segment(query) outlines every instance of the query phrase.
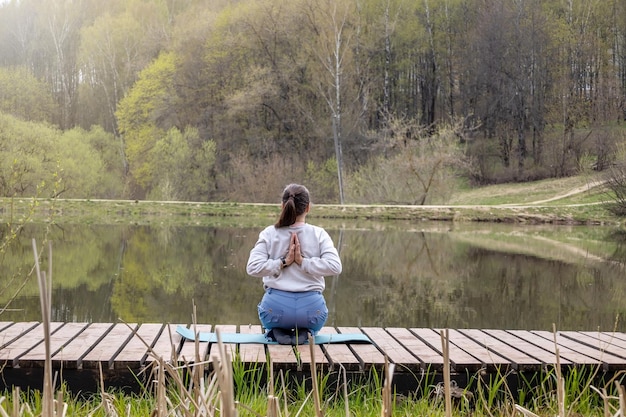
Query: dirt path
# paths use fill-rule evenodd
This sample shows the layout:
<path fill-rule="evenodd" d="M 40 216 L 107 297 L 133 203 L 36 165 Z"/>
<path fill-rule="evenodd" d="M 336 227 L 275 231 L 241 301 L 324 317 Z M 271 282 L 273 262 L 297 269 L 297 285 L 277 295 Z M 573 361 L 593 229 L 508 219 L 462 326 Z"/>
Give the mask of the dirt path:
<path fill-rule="evenodd" d="M 574 195 L 589 191 L 593 188 L 603 185 L 607 181 L 601 180 L 597 181 L 594 181 L 580 187 L 575 188 L 563 194 L 557 195 L 547 199 L 539 200 L 534 201 L 523 204 L 523 206 L 527 206 L 543 204 L 549 202 L 555 201 L 561 199 Z M 521 206 L 518 204 L 505 204 L 505 206 Z"/>

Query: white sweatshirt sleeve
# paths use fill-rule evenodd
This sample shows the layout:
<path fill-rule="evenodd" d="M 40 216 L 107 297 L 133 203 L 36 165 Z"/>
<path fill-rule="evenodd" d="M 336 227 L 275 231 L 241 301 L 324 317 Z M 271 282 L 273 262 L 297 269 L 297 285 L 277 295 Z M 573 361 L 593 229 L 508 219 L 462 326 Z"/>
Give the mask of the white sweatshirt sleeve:
<path fill-rule="evenodd" d="M 311 256 L 307 256 L 308 250 L 304 244 L 303 254 L 304 258 L 301 266 L 303 271 L 312 275 L 339 275 L 342 271 L 342 264 L 338 252 L 333 243 L 328 233 L 323 228 L 316 228 L 316 233 L 319 244 L 319 256 L 315 253 L 311 254 Z"/>
<path fill-rule="evenodd" d="M 264 229 L 259 235 L 258 239 L 250 253 L 246 268 L 248 275 L 255 277 L 276 276 L 280 274 L 282 267 L 282 263 L 279 256 L 272 257 L 272 244 L 275 240 L 275 233 L 273 233 L 273 227 Z"/>

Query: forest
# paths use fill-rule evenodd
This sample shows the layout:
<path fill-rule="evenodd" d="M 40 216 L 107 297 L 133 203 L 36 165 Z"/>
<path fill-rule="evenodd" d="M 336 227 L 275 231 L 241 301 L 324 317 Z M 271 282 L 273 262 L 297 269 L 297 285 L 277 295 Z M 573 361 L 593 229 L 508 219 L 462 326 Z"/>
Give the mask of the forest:
<path fill-rule="evenodd" d="M 308 185 L 315 203 L 442 204 L 457 188 L 567 176 L 626 163 L 626 2 L 620 0 L 17 0 L 0 0 L 0 197 L 19 197 L 202 201 L 277 202 L 284 186 L 292 181 Z"/>

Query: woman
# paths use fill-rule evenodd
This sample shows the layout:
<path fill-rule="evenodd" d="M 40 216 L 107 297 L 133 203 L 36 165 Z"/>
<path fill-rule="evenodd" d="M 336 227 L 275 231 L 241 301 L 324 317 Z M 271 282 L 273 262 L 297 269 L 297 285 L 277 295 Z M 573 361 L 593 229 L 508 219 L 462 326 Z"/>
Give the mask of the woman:
<path fill-rule="evenodd" d="M 301 343 L 308 338 L 308 331 L 314 335 L 321 329 L 327 320 L 328 310 L 322 293 L 325 287 L 324 275 L 336 275 L 341 273 L 342 267 L 340 258 L 331 238 L 323 228 L 306 223 L 306 217 L 310 209 L 310 196 L 306 187 L 296 184 L 289 184 L 283 192 L 280 218 L 275 225 L 269 226 L 260 232 L 258 240 L 251 251 L 247 265 L 247 274 L 256 277 L 262 277 L 265 293 L 257 308 L 261 323 L 268 332 L 267 336 L 281 343 L 290 344 Z"/>

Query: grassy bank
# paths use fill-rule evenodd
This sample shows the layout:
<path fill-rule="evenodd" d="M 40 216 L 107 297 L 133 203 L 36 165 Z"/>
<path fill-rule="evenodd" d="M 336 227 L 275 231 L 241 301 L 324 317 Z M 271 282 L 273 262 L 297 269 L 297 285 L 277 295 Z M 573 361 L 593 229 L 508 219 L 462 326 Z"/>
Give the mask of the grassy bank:
<path fill-rule="evenodd" d="M 464 190 L 455 194 L 447 205 L 412 206 L 408 205 L 341 205 L 315 204 L 309 218 L 372 220 L 389 220 L 526 223 L 623 225 L 624 220 L 616 217 L 607 210 L 607 204 L 611 202 L 610 196 L 596 178 L 582 177 L 574 177 L 564 179 L 548 180 L 531 183 L 498 185 Z M 255 204 L 228 202 L 167 202 L 114 200 L 4 199 L 0 202 L 4 221 L 9 221 L 11 214 L 17 218 L 27 217 L 35 221 L 55 221 L 108 224 L 121 223 L 146 224 L 206 224 L 225 223 L 257 225 L 267 223 L 268 219 L 275 219 L 278 214 L 278 204 Z"/>

